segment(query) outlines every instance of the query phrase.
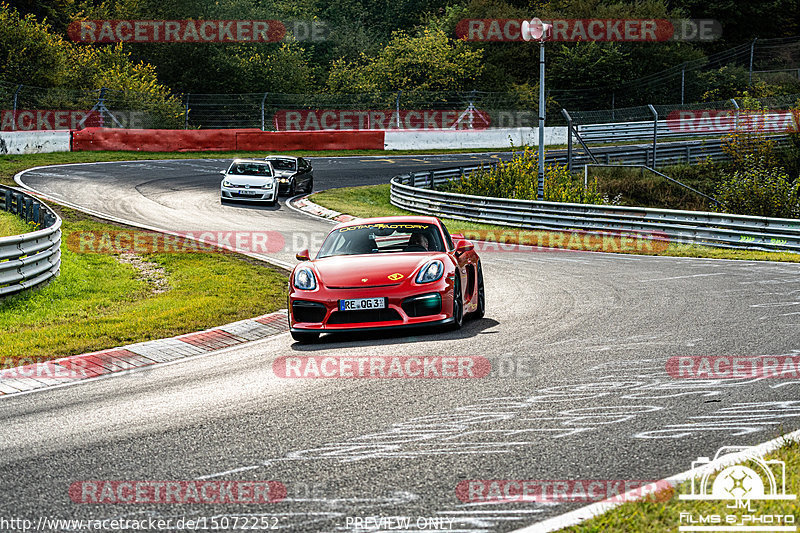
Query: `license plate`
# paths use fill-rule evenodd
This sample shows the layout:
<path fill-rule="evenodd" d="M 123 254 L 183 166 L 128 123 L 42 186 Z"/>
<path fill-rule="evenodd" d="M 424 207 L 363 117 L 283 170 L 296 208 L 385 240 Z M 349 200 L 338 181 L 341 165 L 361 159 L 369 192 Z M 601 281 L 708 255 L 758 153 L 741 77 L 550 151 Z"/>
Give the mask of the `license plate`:
<path fill-rule="evenodd" d="M 387 299 L 382 297 L 380 298 L 345 299 L 339 301 L 339 310 L 342 311 L 360 310 L 381 309 L 387 308 Z"/>
<path fill-rule="evenodd" d="M 262 193 L 255 191 L 239 191 L 240 196 L 241 195 L 252 196 L 260 195 Z"/>

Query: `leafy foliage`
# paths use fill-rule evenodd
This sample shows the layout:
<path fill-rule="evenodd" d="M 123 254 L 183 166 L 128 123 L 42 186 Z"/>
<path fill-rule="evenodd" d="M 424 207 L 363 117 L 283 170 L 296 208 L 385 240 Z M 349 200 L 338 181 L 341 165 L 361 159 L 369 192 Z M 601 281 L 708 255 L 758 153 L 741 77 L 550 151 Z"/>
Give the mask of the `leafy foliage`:
<path fill-rule="evenodd" d="M 42 108 L 58 109 L 91 106 L 95 101 L 87 99 L 88 90 L 106 88 L 115 94 L 115 105 L 120 109 L 135 109 L 149 112 L 159 124 L 170 125 L 182 112 L 180 103 L 172 97 L 168 88 L 159 82 L 153 66 L 132 60 L 129 53 L 120 45 L 97 47 L 80 46 L 66 41 L 52 32 L 48 24 L 39 22 L 31 15 L 22 16 L 7 4 L 0 2 L 0 79 L 16 84 L 36 84 L 63 90 L 50 91 L 37 105 Z"/>
<path fill-rule="evenodd" d="M 450 39 L 442 30 L 425 30 L 414 36 L 401 32 L 395 33 L 387 46 L 372 58 L 363 53 L 357 63 L 340 60 L 333 63 L 328 81 L 328 87 L 333 92 L 374 92 L 404 90 L 435 91 L 468 89 L 479 76 L 483 68 L 481 51 L 471 48 L 463 41 Z"/>
<path fill-rule="evenodd" d="M 511 160 L 507 162 L 500 161 L 495 167 L 482 168 L 461 177 L 442 186 L 442 190 L 455 193 L 482 196 L 533 200 L 537 199 L 538 177 L 538 153 L 527 146 L 520 152 L 515 152 Z M 585 190 L 581 179 L 568 171 L 566 165 L 553 164 L 545 167 L 544 194 L 545 201 L 597 204 L 609 203 L 599 193 L 596 179 L 589 182 Z"/>
<path fill-rule="evenodd" d="M 771 167 L 762 159 L 757 159 L 750 154 L 742 158 L 746 168 L 737 171 L 722 182 L 718 188 L 716 197 L 721 203 L 723 212 L 768 217 L 800 218 L 800 180 L 792 180 L 782 167 Z"/>

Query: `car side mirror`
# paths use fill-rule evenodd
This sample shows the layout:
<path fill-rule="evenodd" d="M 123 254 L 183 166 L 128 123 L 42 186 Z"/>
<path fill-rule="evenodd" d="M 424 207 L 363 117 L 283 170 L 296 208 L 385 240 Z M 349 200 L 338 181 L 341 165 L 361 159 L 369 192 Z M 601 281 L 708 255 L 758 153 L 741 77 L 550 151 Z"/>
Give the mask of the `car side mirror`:
<path fill-rule="evenodd" d="M 296 259 L 299 261 L 307 261 L 311 258 L 310 257 L 308 249 L 304 249 L 296 254 Z"/>
<path fill-rule="evenodd" d="M 457 242 L 456 249 L 456 255 L 460 255 L 470 251 L 474 250 L 474 244 L 466 240 L 462 240 Z"/>
<path fill-rule="evenodd" d="M 463 234 L 459 233 L 455 233 L 457 234 L 451 234 L 451 238 L 455 240 L 461 240 L 465 238 Z"/>
<path fill-rule="evenodd" d="M 222 175 L 225 175 L 226 173 L 226 171 L 224 170 L 222 170 L 218 172 Z"/>

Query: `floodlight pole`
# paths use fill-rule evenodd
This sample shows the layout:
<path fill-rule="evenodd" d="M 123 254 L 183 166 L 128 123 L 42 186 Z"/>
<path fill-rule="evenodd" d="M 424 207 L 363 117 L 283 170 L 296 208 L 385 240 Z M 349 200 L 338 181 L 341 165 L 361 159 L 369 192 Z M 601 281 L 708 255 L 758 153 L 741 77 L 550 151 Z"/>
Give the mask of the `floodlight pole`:
<path fill-rule="evenodd" d="M 537 198 L 540 201 L 544 199 L 544 146 L 545 132 L 544 128 L 545 124 L 545 58 L 544 35 L 540 41 L 539 78 L 539 121 L 538 126 L 539 148 L 538 152 L 539 164 Z"/>

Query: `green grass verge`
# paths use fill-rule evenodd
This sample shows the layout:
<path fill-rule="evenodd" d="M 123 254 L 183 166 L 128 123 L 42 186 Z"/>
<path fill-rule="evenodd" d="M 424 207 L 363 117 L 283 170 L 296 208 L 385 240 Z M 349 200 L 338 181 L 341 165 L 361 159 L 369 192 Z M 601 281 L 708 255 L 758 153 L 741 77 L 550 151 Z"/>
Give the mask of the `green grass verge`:
<path fill-rule="evenodd" d="M 29 232 L 35 230 L 35 225 L 27 223 L 19 217 L 8 212 L 0 211 L 0 237 L 17 235 Z"/>
<path fill-rule="evenodd" d="M 48 286 L 0 302 L 0 329 L 3 333 L 0 345 L 0 361 L 18 358 L 50 359 L 196 331 L 263 314 L 285 307 L 287 278 L 285 274 L 255 261 L 230 253 L 165 253 L 142 255 L 143 259 L 164 269 L 163 281 L 169 286 L 165 292 L 155 292 L 147 274 L 109 254 L 88 254 L 72 252 L 66 245 L 70 233 L 77 231 L 120 231 L 120 226 L 100 223 L 74 211 L 62 208 L 63 226 L 61 274 Z"/>
<path fill-rule="evenodd" d="M 321 206 L 337 211 L 359 217 L 369 217 L 414 214 L 392 205 L 389 200 L 390 192 L 390 184 L 377 185 L 349 188 L 330 189 L 311 195 L 310 199 Z M 650 250 L 622 250 L 621 253 L 635 253 L 666 256 L 753 260 L 792 262 L 800 262 L 800 254 L 736 250 L 703 246 L 670 244 L 666 249 Z M 446 219 L 444 221 L 450 233 L 493 232 L 502 238 L 503 242 L 528 244 L 537 242 L 538 234 L 558 235 L 558 232 L 535 232 L 511 230 L 506 227 Z"/>
<path fill-rule="evenodd" d="M 680 522 L 682 512 L 692 513 L 694 517 L 701 515 L 720 515 L 724 527 L 726 514 L 740 517 L 744 514 L 764 517 L 768 515 L 794 516 L 794 524 L 800 522 L 800 507 L 797 500 L 782 501 L 774 500 L 750 500 L 752 513 L 741 509 L 729 509 L 725 506 L 734 502 L 722 501 L 696 501 L 678 500 L 678 494 L 691 494 L 691 483 L 687 482 L 678 486 L 672 491 L 667 490 L 654 498 L 638 502 L 626 503 L 604 514 L 589 520 L 577 526 L 566 528 L 559 531 L 573 533 L 590 533 L 610 531 L 677 531 L 679 525 L 701 525 L 696 523 Z M 785 490 L 786 494 L 800 494 L 800 443 L 794 442 L 785 445 L 766 457 L 766 459 L 776 459 L 785 462 L 786 481 Z M 759 468 L 751 460 L 741 464 L 760 472 Z M 747 525 L 758 525 L 753 522 Z"/>

